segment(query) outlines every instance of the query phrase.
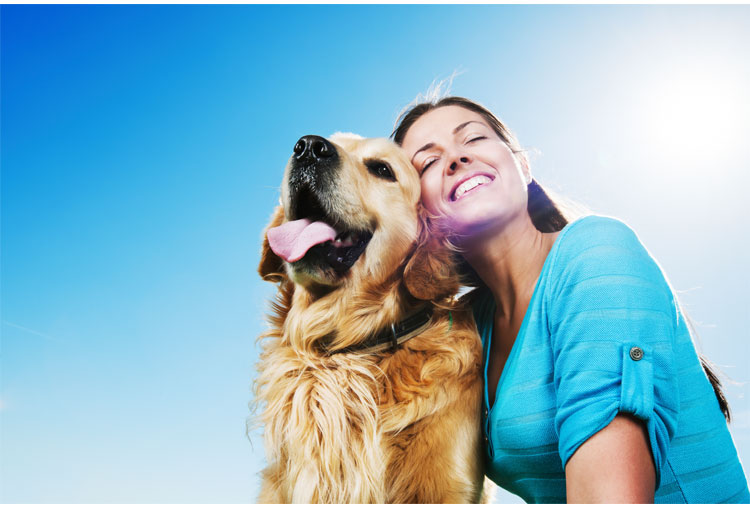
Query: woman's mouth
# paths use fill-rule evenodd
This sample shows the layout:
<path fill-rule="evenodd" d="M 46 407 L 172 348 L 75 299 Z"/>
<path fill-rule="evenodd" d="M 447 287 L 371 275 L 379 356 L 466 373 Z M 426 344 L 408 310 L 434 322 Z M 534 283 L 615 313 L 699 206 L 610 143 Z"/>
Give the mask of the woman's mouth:
<path fill-rule="evenodd" d="M 463 196 L 481 186 L 493 181 L 492 178 L 484 174 L 478 174 L 470 177 L 460 182 L 454 189 L 451 194 L 450 199 L 454 202 L 462 198 Z"/>

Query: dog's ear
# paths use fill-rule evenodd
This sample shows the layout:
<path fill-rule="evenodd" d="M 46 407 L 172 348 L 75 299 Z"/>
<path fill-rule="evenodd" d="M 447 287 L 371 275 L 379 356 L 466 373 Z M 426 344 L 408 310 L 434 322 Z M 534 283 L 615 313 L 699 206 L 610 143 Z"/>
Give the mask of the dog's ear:
<path fill-rule="evenodd" d="M 419 233 L 416 249 L 407 263 L 404 270 L 404 283 L 408 291 L 416 298 L 422 300 L 435 300 L 455 294 L 459 288 L 459 278 L 455 265 L 456 261 L 453 253 L 442 239 L 442 235 L 431 230 L 430 221 L 420 204 L 419 217 Z"/>
<path fill-rule="evenodd" d="M 270 222 L 263 233 L 263 242 L 260 261 L 258 269 L 259 274 L 265 281 L 278 282 L 286 278 L 286 275 L 283 260 L 274 253 L 271 248 L 267 236 L 268 229 L 279 226 L 283 223 L 284 217 L 284 208 L 280 205 L 275 209 Z"/>

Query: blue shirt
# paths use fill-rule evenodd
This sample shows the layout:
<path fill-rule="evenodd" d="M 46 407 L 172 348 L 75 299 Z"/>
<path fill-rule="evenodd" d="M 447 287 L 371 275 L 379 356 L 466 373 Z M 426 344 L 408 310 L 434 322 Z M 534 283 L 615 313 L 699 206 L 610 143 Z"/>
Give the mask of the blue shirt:
<path fill-rule="evenodd" d="M 487 475 L 500 486 L 532 503 L 564 503 L 566 499 L 564 465 L 582 443 L 609 424 L 619 412 L 631 413 L 645 422 L 656 471 L 655 502 L 660 503 L 750 503 L 747 482 L 729 431 L 711 385 L 700 364 L 686 322 L 673 293 L 662 272 L 631 229 L 618 220 L 591 215 L 571 223 L 561 231 L 544 264 L 522 324 L 500 378 L 491 410 L 485 383 L 496 303 L 487 289 L 480 289 L 472 305 L 484 348 L 484 416 L 482 422 L 486 441 Z"/>

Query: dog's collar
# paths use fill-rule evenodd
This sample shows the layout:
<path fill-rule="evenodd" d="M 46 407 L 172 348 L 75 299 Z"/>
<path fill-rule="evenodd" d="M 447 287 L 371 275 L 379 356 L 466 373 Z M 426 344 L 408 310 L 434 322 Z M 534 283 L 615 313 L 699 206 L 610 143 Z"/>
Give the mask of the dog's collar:
<path fill-rule="evenodd" d="M 391 352 L 395 351 L 400 345 L 426 330 L 431 322 L 433 314 L 433 308 L 432 304 L 427 304 L 424 308 L 401 321 L 397 323 L 392 323 L 389 328 L 377 334 L 371 336 L 361 343 L 338 350 L 332 351 L 331 355 L 340 353 L 355 352 L 363 354 L 369 354 L 381 352 L 390 349 Z"/>

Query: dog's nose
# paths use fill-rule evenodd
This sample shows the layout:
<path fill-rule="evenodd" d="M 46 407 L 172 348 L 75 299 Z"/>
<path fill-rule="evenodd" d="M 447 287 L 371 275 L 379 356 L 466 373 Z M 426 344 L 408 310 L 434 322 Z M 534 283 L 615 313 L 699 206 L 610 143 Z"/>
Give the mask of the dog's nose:
<path fill-rule="evenodd" d="M 313 162 L 319 161 L 331 157 L 335 154 L 335 147 L 328 141 L 322 137 L 314 135 L 308 135 L 300 138 L 294 146 L 294 156 L 298 160 L 308 159 Z"/>

